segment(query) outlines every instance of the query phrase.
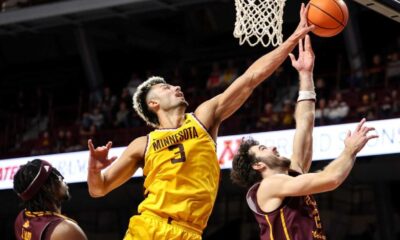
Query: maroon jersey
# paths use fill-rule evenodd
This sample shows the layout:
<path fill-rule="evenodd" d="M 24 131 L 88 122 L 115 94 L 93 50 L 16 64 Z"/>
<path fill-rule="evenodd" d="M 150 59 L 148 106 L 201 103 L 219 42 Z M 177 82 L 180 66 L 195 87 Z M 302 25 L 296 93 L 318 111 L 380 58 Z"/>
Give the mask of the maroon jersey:
<path fill-rule="evenodd" d="M 279 208 L 274 211 L 266 213 L 261 210 L 257 202 L 257 193 L 260 183 L 255 183 L 249 190 L 246 197 L 248 205 L 253 212 L 260 227 L 260 240 L 326 240 L 326 237 L 323 232 L 319 213 L 316 202 L 312 196 L 310 195 L 298 197 L 286 197 Z"/>
<path fill-rule="evenodd" d="M 17 240 L 49 240 L 52 233 L 55 227 L 60 223 L 68 218 L 60 214 L 48 211 L 44 212 L 32 212 L 24 210 L 19 213 L 16 219 L 14 227 L 15 229 L 15 235 Z"/>

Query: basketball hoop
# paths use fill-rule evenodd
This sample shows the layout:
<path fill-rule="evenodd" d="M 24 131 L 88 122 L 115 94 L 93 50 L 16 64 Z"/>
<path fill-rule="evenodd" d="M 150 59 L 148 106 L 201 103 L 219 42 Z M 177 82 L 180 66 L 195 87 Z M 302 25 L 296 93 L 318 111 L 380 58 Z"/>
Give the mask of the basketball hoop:
<path fill-rule="evenodd" d="M 282 32 L 283 14 L 283 10 L 286 0 L 235 0 L 236 16 L 235 28 L 233 33 L 234 37 L 239 38 L 240 45 L 246 42 L 251 46 L 254 46 L 260 43 L 265 47 L 270 46 L 268 45 L 276 46 L 281 44 L 283 37 Z"/>

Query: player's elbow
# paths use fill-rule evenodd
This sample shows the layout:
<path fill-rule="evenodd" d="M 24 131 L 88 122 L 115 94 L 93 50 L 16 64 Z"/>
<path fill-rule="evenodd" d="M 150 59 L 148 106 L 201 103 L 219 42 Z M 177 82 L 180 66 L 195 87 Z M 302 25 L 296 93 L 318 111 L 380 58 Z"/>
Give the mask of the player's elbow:
<path fill-rule="evenodd" d="M 323 171 L 319 173 L 318 174 L 318 180 L 320 187 L 320 191 L 318 192 L 325 192 L 332 191 L 339 187 L 343 181 L 340 175 L 329 172 Z"/>
<path fill-rule="evenodd" d="M 296 120 L 296 124 L 297 128 L 302 129 L 312 129 L 314 125 L 315 117 L 315 112 L 313 111 L 309 111 L 311 112 L 304 113 L 300 116 L 297 115 L 295 116 Z"/>
<path fill-rule="evenodd" d="M 246 86 L 244 87 L 249 89 L 244 89 L 242 90 L 246 90 L 246 91 L 254 89 L 261 81 L 265 79 L 265 75 L 262 71 L 254 70 L 247 70 L 242 76 L 246 81 Z"/>
<path fill-rule="evenodd" d="M 338 188 L 341 184 L 343 182 L 341 178 L 339 177 L 341 176 L 329 176 L 329 177 L 326 182 L 326 190 L 328 191 L 332 191 Z"/>
<path fill-rule="evenodd" d="M 90 187 L 90 184 L 88 188 L 89 194 L 92 198 L 97 198 L 102 197 L 106 195 L 106 192 L 99 188 Z"/>

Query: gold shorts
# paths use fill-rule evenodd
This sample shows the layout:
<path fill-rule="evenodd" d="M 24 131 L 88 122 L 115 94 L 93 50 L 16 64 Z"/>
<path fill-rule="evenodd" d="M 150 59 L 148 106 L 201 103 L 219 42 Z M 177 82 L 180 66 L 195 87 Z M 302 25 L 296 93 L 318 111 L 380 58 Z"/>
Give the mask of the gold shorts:
<path fill-rule="evenodd" d="M 130 218 L 128 229 L 124 238 L 124 240 L 168 240 L 202 240 L 201 234 L 192 229 L 185 227 L 178 223 L 175 223 L 175 221 L 169 221 L 156 215 L 143 213 L 143 214 L 134 216 Z"/>

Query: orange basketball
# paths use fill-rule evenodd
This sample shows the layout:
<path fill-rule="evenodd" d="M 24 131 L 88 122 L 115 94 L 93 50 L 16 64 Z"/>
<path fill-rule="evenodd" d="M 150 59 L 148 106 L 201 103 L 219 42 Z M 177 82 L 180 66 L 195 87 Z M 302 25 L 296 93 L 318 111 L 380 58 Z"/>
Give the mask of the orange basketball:
<path fill-rule="evenodd" d="M 315 30 L 314 28 L 313 33 L 321 37 L 330 37 L 336 35 L 342 31 L 346 25 L 348 20 L 348 9 L 344 1 L 340 0 L 311 0 L 307 18 L 308 18 L 308 23 L 315 25 Z"/>

